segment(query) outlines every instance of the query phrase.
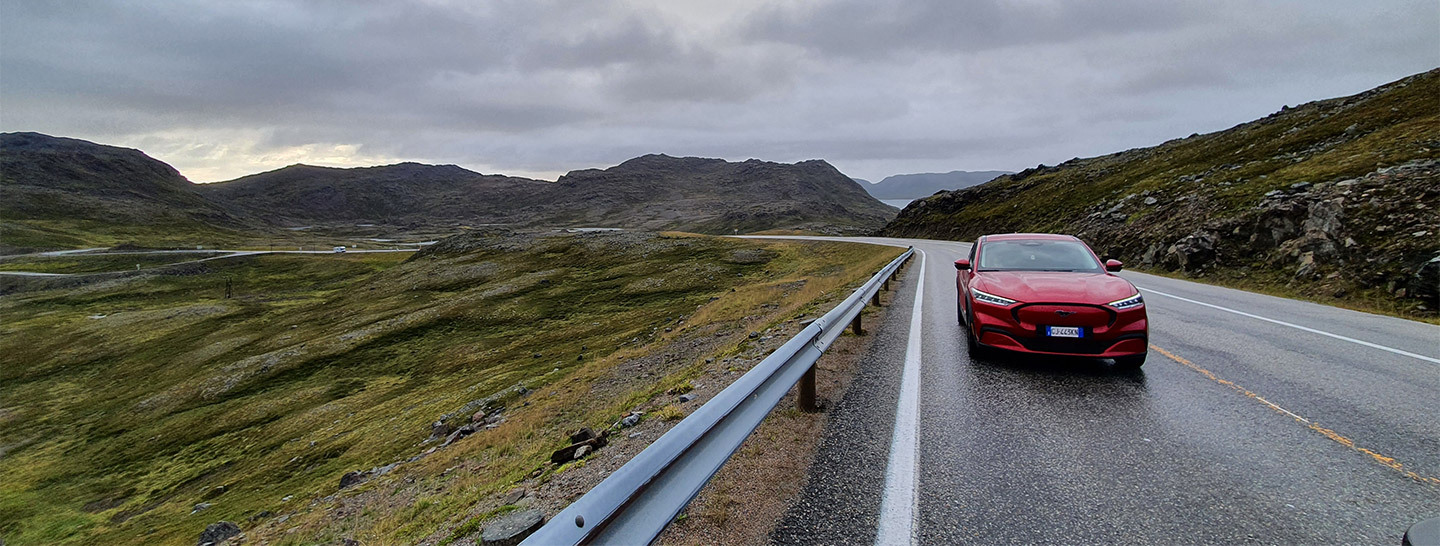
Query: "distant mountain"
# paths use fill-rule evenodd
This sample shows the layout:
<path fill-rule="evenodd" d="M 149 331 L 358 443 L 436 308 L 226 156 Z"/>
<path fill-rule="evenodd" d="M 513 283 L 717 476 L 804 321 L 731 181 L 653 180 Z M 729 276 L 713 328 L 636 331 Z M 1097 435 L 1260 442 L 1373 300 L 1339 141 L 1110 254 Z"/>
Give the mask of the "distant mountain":
<path fill-rule="evenodd" d="M 297 165 L 222 182 L 198 185 L 199 192 L 231 207 L 282 225 L 338 223 L 371 223 L 397 225 L 448 225 L 456 223 L 492 222 L 508 213 L 519 199 L 546 191 L 552 184 L 543 181 L 498 175 L 484 175 L 453 165 L 428 165 L 416 163 L 401 163 L 393 165 L 357 168 L 337 168 Z"/>
<path fill-rule="evenodd" d="M 257 222 L 201 195 L 191 183 L 170 166 L 133 149 L 102 145 L 75 139 L 54 137 L 37 133 L 0 133 L 0 228 L 0 249 L 97 245 L 107 245 L 135 238 L 148 238 L 163 230 L 225 232 L 253 227 Z"/>
<path fill-rule="evenodd" d="M 9 253 L 39 249 L 127 244 L 170 246 L 232 244 L 279 232 L 278 228 L 300 226 L 334 227 L 375 224 L 391 228 L 451 228 L 463 225 L 502 224 L 520 227 L 607 227 L 725 233 L 795 228 L 830 233 L 870 233 L 885 225 L 896 211 L 874 199 L 859 185 L 822 160 L 783 164 L 752 160 L 736 163 L 723 160 L 646 155 L 605 170 L 590 169 L 571 172 L 556 182 L 478 173 L 452 165 L 401 164 L 347 169 L 296 165 L 220 183 L 193 185 L 170 166 L 135 150 L 31 133 L 0 134 L 0 252 Z"/>
<path fill-rule="evenodd" d="M 615 226 L 654 230 L 683 230 L 707 233 L 747 232 L 774 229 L 807 229 L 838 233 L 861 233 L 876 230 L 895 215 L 895 210 L 874 199 L 858 184 L 824 161 L 812 160 L 789 165 L 753 159 L 738 163 L 718 159 L 645 155 L 604 170 L 592 169 L 573 171 L 560 178 L 552 190 L 532 198 L 524 212 L 540 221 L 569 225 Z"/>
<path fill-rule="evenodd" d="M 1265 118 L 1225 130 L 1103 156 L 1032 168 L 974 188 L 945 192 L 913 203 L 884 229 L 885 235 L 970 240 L 987 233 L 1025 231 L 1072 233 L 1091 243 L 1098 252 L 1140 266 L 1168 270 L 1248 287 L 1279 288 L 1285 292 L 1433 317 L 1440 308 L 1440 115 L 1440 72 L 1438 68 L 1355 95 L 1288 107 Z"/>
<path fill-rule="evenodd" d="M 929 196 L 939 191 L 962 189 L 985 183 L 999 176 L 1012 173 L 1008 171 L 957 171 L 945 173 L 928 173 L 906 174 L 888 176 L 879 182 L 863 186 L 869 193 L 878 199 L 916 199 Z"/>
<path fill-rule="evenodd" d="M 608 227 L 724 233 L 809 226 L 839 229 L 849 232 L 873 231 L 893 217 L 893 210 L 869 197 L 861 188 L 826 163 L 818 161 L 789 165 L 757 161 L 731 163 L 724 160 L 647 155 L 611 168 L 574 171 L 553 182 L 477 173 L 452 165 L 439 166 L 408 163 L 376 167 L 341 169 L 298 165 L 225 182 L 201 185 L 200 192 L 216 201 L 279 224 L 375 223 L 396 226 L 435 226 L 488 223 L 536 227 Z"/>

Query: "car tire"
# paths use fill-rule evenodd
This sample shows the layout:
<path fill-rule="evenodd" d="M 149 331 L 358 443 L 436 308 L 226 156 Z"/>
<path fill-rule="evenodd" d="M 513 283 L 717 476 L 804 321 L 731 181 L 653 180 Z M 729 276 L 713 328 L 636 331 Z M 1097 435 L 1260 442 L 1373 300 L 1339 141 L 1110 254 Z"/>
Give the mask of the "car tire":
<path fill-rule="evenodd" d="M 1124 370 L 1137 370 L 1141 368 L 1145 362 L 1147 354 L 1141 354 L 1114 358 L 1116 368 Z"/>

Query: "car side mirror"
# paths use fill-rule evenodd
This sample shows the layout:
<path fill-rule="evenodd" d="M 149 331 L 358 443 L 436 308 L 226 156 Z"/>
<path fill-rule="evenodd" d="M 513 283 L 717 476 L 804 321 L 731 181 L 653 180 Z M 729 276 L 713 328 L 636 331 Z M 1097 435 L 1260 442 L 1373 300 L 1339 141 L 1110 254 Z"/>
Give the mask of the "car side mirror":
<path fill-rule="evenodd" d="M 1123 264 L 1120 260 L 1110 259 L 1105 262 L 1105 267 L 1108 272 L 1118 272 L 1122 270 Z"/>
<path fill-rule="evenodd" d="M 955 268 L 958 270 L 971 270 L 971 265 L 968 259 L 962 258 L 954 262 Z"/>

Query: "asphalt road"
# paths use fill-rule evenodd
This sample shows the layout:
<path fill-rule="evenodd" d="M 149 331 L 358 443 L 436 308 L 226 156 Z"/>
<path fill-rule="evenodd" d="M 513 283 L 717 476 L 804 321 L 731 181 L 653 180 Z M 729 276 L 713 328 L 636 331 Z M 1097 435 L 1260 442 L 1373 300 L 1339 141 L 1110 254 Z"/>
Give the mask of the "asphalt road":
<path fill-rule="evenodd" d="M 1399 544 L 1404 529 L 1419 520 L 1440 515 L 1440 327 L 1138 273 L 1121 273 L 1145 291 L 1153 347 L 1141 373 L 1118 372 L 1099 360 L 1012 357 L 980 362 L 969 357 L 957 323 L 953 260 L 969 252 L 967 243 L 855 238 L 859 241 L 916 246 L 926 257 L 909 265 L 887 319 L 869 331 L 878 338 L 845 398 L 832 405 L 833 417 L 801 499 L 771 535 L 774 542 L 802 544 L 920 543 L 1371 544 Z M 907 352 L 911 354 L 911 392 L 905 392 Z M 922 281 L 923 297 L 913 298 Z"/>

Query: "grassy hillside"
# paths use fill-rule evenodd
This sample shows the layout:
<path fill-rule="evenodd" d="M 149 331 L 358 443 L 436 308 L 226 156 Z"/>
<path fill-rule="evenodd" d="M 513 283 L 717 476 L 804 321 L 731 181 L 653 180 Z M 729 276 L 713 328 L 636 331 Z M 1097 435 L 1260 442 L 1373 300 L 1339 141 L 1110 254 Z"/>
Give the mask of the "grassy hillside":
<path fill-rule="evenodd" d="M 682 381 L 689 363 L 645 356 L 682 343 L 746 344 L 747 333 L 792 315 L 815 298 L 857 284 L 899 250 L 837 243 L 765 243 L 704 237 L 615 234 L 536 236 L 471 234 L 451 238 L 407 260 L 404 254 L 266 255 L 206 262 L 179 275 L 150 275 L 0 298 L 0 521 L 0 536 L 8 544 L 193 544 L 206 524 L 227 519 L 253 534 L 277 528 L 272 544 L 337 543 L 341 536 L 365 536 L 367 543 L 413 543 L 535 472 L 562 472 L 543 464 L 578 426 L 605 427 L 637 404 Z M 436 452 L 429 438 L 433 421 L 468 422 L 469 412 L 506 405 L 501 423 Z M 392 509 L 326 511 L 334 499 L 406 489 L 408 501 Z M 338 490 L 342 474 L 400 462 L 399 470 L 356 487 Z M 483 471 L 451 472 L 458 465 Z"/>
<path fill-rule="evenodd" d="M 1362 308 L 1419 317 L 1435 317 L 1440 273 L 1440 110 L 1440 72 L 1422 73 L 1357 95 L 1305 104 L 1223 131 L 1170 141 L 1158 146 L 1029 169 L 974 188 L 939 194 L 912 204 L 884 229 L 884 234 L 969 240 L 987 233 L 1027 231 L 1073 233 L 1088 241 L 1100 252 L 1143 268 Z"/>

